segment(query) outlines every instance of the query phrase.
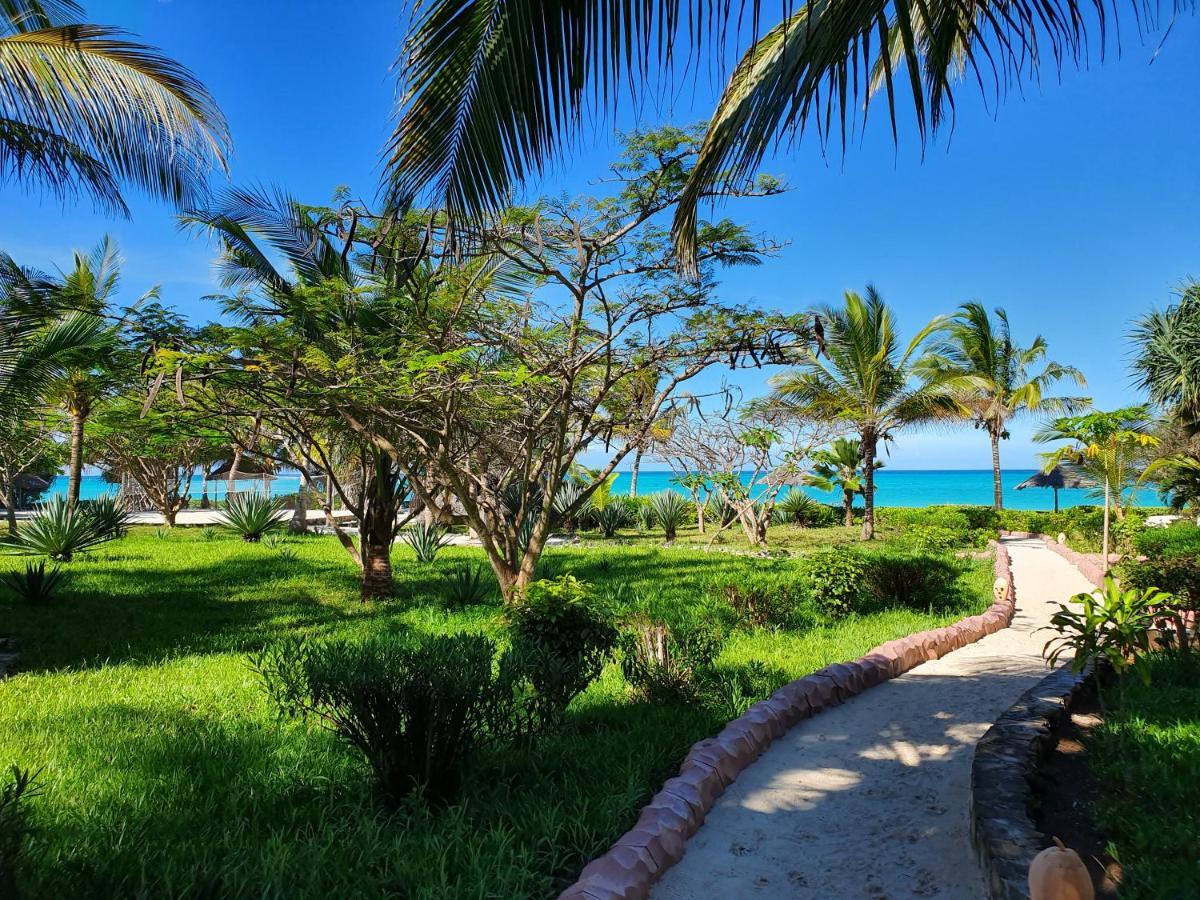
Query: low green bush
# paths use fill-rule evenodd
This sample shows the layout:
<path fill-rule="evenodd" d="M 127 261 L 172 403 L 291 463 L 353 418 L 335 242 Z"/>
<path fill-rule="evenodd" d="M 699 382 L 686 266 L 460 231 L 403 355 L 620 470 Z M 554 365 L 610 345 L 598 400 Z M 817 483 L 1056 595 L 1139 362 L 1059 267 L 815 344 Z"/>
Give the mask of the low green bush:
<path fill-rule="evenodd" d="M 823 550 L 803 556 L 798 560 L 798 570 L 806 584 L 808 595 L 821 610 L 835 617 L 841 617 L 858 610 L 867 596 L 866 583 L 867 566 L 861 554 L 847 548 L 835 550 Z"/>
<path fill-rule="evenodd" d="M 1178 556 L 1142 561 L 1130 559 L 1124 560 L 1115 567 L 1114 573 L 1126 587 L 1142 590 L 1156 588 L 1174 596 L 1174 606 L 1184 609 L 1200 609 L 1200 558 Z"/>
<path fill-rule="evenodd" d="M 558 725 L 571 701 L 599 676 L 618 640 L 618 633 L 610 611 L 597 601 L 589 585 L 569 574 L 556 579 L 531 582 L 508 606 L 507 615 L 510 625 L 513 658 L 532 688 L 531 707 L 538 726 L 549 729 Z"/>
<path fill-rule="evenodd" d="M 720 591 L 720 595 L 730 608 L 739 623 L 747 626 L 781 628 L 793 624 L 800 606 L 807 597 L 801 584 L 790 585 L 773 579 L 747 578 L 738 581 L 725 583 Z"/>
<path fill-rule="evenodd" d="M 943 556 L 932 554 L 916 554 L 879 553 L 869 559 L 867 580 L 869 591 L 876 601 L 883 605 L 897 604 L 905 607 L 926 608 L 945 600 L 963 570 L 961 563 Z"/>
<path fill-rule="evenodd" d="M 711 623 L 698 623 L 672 627 L 639 617 L 630 622 L 621 635 L 621 667 L 626 680 L 635 693 L 653 703 L 678 703 L 694 699 L 700 692 L 713 670 L 713 665 L 722 648 L 724 637 Z"/>
<path fill-rule="evenodd" d="M 314 719 L 363 754 L 378 780 L 385 800 L 393 806 L 417 789 L 431 802 L 441 804 L 456 798 L 464 769 L 481 744 L 510 735 L 515 709 L 513 683 L 502 668 L 496 672 L 494 645 L 486 636 L 462 634 L 430 637 L 417 642 L 403 635 L 387 634 L 356 642 L 342 640 L 314 643 L 290 641 L 274 645 L 251 659 L 251 665 L 283 716 Z"/>
<path fill-rule="evenodd" d="M 1193 523 L 1180 521 L 1167 528 L 1144 528 L 1133 539 L 1134 550 L 1152 559 L 1184 557 L 1200 558 L 1200 528 Z"/>

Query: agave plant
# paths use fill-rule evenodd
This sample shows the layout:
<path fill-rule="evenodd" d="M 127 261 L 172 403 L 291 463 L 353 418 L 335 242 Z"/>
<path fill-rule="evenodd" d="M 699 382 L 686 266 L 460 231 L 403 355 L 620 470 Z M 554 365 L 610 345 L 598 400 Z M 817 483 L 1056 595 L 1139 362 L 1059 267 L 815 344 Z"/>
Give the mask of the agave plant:
<path fill-rule="evenodd" d="M 427 564 L 434 562 L 440 549 L 450 543 L 443 528 L 436 524 L 430 524 L 422 522 L 404 532 L 404 539 L 414 549 L 418 562 Z"/>
<path fill-rule="evenodd" d="M 14 552 L 25 555 L 44 556 L 58 562 L 69 562 L 76 554 L 90 550 L 116 537 L 116 533 L 108 530 L 105 524 L 99 523 L 82 507 L 72 508 L 64 497 L 58 496 L 40 507 L 32 520 L 22 528 L 14 542 Z"/>
<path fill-rule="evenodd" d="M 267 534 L 282 526 L 282 521 L 279 516 L 280 508 L 279 502 L 260 491 L 230 495 L 225 509 L 221 513 L 221 522 L 240 535 L 243 541 L 257 543 Z"/>
<path fill-rule="evenodd" d="M 639 503 L 637 511 L 637 517 L 639 530 L 644 531 L 652 531 L 656 526 L 658 521 L 655 510 L 649 502 Z"/>
<path fill-rule="evenodd" d="M 607 538 L 614 537 L 619 529 L 628 525 L 631 519 L 629 508 L 623 503 L 617 500 L 611 500 L 595 512 L 595 521 L 602 534 Z"/>
<path fill-rule="evenodd" d="M 0 581 L 14 594 L 24 602 L 32 604 L 43 604 L 52 600 L 69 580 L 67 574 L 61 571 L 57 565 L 47 570 L 46 563 L 43 559 L 37 563 L 27 562 L 24 572 L 9 572 L 0 577 Z"/>
<path fill-rule="evenodd" d="M 563 527 L 570 532 L 574 532 L 578 526 L 578 523 L 583 509 L 570 511 L 579 499 L 583 492 L 583 486 L 570 482 L 561 485 L 555 494 L 552 507 L 556 517 Z"/>
<path fill-rule="evenodd" d="M 97 529 L 113 538 L 118 538 L 126 535 L 133 518 L 133 513 L 118 495 L 106 494 L 81 504 L 84 514 L 95 522 Z"/>
<path fill-rule="evenodd" d="M 666 541 L 675 541 L 677 530 L 690 515 L 689 505 L 683 496 L 673 491 L 667 490 L 651 496 L 651 506 L 659 526 L 663 529 Z"/>
<path fill-rule="evenodd" d="M 446 600 L 449 605 L 458 607 L 481 604 L 487 600 L 492 591 L 484 568 L 478 565 L 462 565 L 453 569 L 445 576 L 446 586 Z"/>
<path fill-rule="evenodd" d="M 804 527 L 812 527 L 830 524 L 832 514 L 829 508 L 799 490 L 792 489 L 775 505 L 774 518 L 779 523 L 795 524 Z"/>

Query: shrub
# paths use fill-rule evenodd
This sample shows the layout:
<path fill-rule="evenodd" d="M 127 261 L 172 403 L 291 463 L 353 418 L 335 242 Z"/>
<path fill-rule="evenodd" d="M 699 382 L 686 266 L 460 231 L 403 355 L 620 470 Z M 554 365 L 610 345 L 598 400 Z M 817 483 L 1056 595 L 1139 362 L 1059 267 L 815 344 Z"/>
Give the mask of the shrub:
<path fill-rule="evenodd" d="M 1123 586 L 1143 591 L 1154 587 L 1172 595 L 1175 600 L 1169 605 L 1185 609 L 1200 609 L 1200 559 L 1180 556 L 1142 561 L 1124 560 L 1114 569 Z"/>
<path fill-rule="evenodd" d="M 638 507 L 637 518 L 639 530 L 648 532 L 654 530 L 658 523 L 657 515 L 652 503 L 648 501 L 640 503 Z"/>
<path fill-rule="evenodd" d="M 478 565 L 462 565 L 453 569 L 445 575 L 445 588 L 446 602 L 453 607 L 460 607 L 485 603 L 492 592 L 491 585 L 483 567 Z"/>
<path fill-rule="evenodd" d="M 874 599 L 883 604 L 897 604 L 910 607 L 927 607 L 946 597 L 959 576 L 961 569 L 946 558 L 934 555 L 880 554 L 870 559 L 868 566 L 868 588 Z"/>
<path fill-rule="evenodd" d="M 39 792 L 35 775 L 14 765 L 10 771 L 10 777 L 0 787 L 0 897 L 17 897 L 16 870 L 26 849 L 27 840 L 32 830 L 28 821 L 27 808 L 28 800 Z"/>
<path fill-rule="evenodd" d="M 904 529 L 895 539 L 896 543 L 922 553 L 945 553 L 970 543 L 974 535 L 969 531 L 957 531 L 942 526 L 930 525 L 913 525 Z"/>
<path fill-rule="evenodd" d="M 494 671 L 495 646 L 484 636 L 463 634 L 431 637 L 416 642 L 402 635 L 388 634 L 358 642 L 336 641 L 317 643 L 292 641 L 272 646 L 250 661 L 282 715 L 302 718 L 313 717 L 366 757 L 390 805 L 419 788 L 434 804 L 452 800 L 458 792 L 464 767 L 482 743 L 508 735 L 513 715 L 513 688 L 504 671 Z"/>
<path fill-rule="evenodd" d="M 616 499 L 612 499 L 595 512 L 595 522 L 605 538 L 613 538 L 618 530 L 630 524 L 631 518 L 629 509 L 625 504 Z"/>
<path fill-rule="evenodd" d="M 27 562 L 24 572 L 6 572 L 0 579 L 6 587 L 22 601 L 35 605 L 47 603 L 52 600 L 67 583 L 69 577 L 56 566 L 47 571 L 46 563 L 43 559 L 37 563 Z"/>
<path fill-rule="evenodd" d="M 55 561 L 68 562 L 77 554 L 88 551 L 118 536 L 116 532 L 108 529 L 105 524 L 92 518 L 83 506 L 72 509 L 63 497 L 55 497 L 48 503 L 40 507 L 34 518 L 24 525 L 15 539 L 14 550 L 19 554 L 45 556 Z"/>
<path fill-rule="evenodd" d="M 676 703 L 693 699 L 712 670 L 723 643 L 723 637 L 713 626 L 704 624 L 673 628 L 644 619 L 635 619 L 621 635 L 622 670 L 627 681 L 633 690 L 652 703 Z"/>
<path fill-rule="evenodd" d="M 721 590 L 720 594 L 732 610 L 740 623 L 754 627 L 784 627 L 792 623 L 798 607 L 804 599 L 804 591 L 801 585 L 791 585 L 772 579 L 746 578 L 736 582 L 726 583 Z"/>
<path fill-rule="evenodd" d="M 670 490 L 666 490 L 652 496 L 651 503 L 657 523 L 663 529 L 666 542 L 675 541 L 677 530 L 689 518 L 690 512 L 689 504 L 682 495 Z"/>
<path fill-rule="evenodd" d="M 618 635 L 609 611 L 596 602 L 588 585 L 568 574 L 557 579 L 533 581 L 517 597 L 507 610 L 512 636 L 512 654 L 516 668 L 522 672 L 532 688 L 531 704 L 534 717 L 544 729 L 560 723 L 570 702 L 599 676 L 617 641 Z"/>
<path fill-rule="evenodd" d="M 1163 559 L 1181 557 L 1200 558 L 1200 528 L 1191 523 L 1178 522 L 1167 528 L 1146 528 L 1137 533 L 1132 542 L 1137 552 L 1153 559 Z"/>
<path fill-rule="evenodd" d="M 94 499 L 80 503 L 83 514 L 93 521 L 98 531 L 112 538 L 118 538 L 126 535 L 134 515 L 119 496 L 106 494 Z"/>
<path fill-rule="evenodd" d="M 1111 577 L 1105 577 L 1103 591 L 1076 594 L 1071 600 L 1082 607 L 1078 612 L 1061 603 L 1044 630 L 1056 631 L 1060 635 L 1046 642 L 1043 653 L 1050 665 L 1056 665 L 1064 653 L 1074 653 L 1071 670 L 1080 673 L 1088 662 L 1104 660 L 1119 676 L 1132 669 L 1138 673 L 1144 682 L 1148 682 L 1149 668 L 1136 666 L 1138 662 L 1150 649 L 1150 630 L 1154 624 L 1154 610 L 1168 604 L 1170 598 L 1154 588 L 1144 590 L 1124 589 Z"/>
<path fill-rule="evenodd" d="M 801 557 L 798 562 L 798 568 L 807 585 L 809 595 L 822 610 L 835 617 L 841 617 L 857 610 L 866 596 L 866 564 L 859 553 L 848 549 L 818 551 Z"/>
<path fill-rule="evenodd" d="M 211 526 L 206 526 L 200 530 L 201 539 L 207 542 L 211 542 L 217 539 L 218 535 L 217 529 Z"/>
<path fill-rule="evenodd" d="M 803 527 L 829 527 L 837 521 L 835 512 L 829 507 L 813 499 L 799 489 L 793 489 L 781 498 L 775 506 L 773 518 L 778 523 L 794 524 Z"/>
<path fill-rule="evenodd" d="M 421 522 L 404 531 L 403 538 L 414 550 L 418 562 L 425 564 L 433 563 L 441 549 L 449 543 L 445 529 L 438 524 Z"/>
<path fill-rule="evenodd" d="M 225 508 L 220 514 L 222 523 L 240 536 L 243 541 L 251 543 L 259 543 L 264 536 L 281 527 L 283 523 L 279 516 L 280 508 L 278 501 L 261 492 L 249 492 L 230 495 Z"/>

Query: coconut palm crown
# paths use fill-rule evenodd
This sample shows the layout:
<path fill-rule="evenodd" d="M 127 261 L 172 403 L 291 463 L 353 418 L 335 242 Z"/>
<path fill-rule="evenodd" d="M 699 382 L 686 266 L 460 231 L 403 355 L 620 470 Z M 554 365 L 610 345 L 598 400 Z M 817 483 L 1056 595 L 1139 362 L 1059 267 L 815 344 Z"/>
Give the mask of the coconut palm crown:
<path fill-rule="evenodd" d="M 1181 288 L 1179 302 L 1163 310 L 1157 310 L 1136 321 L 1131 337 L 1136 349 L 1133 360 L 1138 386 L 1147 391 L 1152 402 L 1161 406 L 1190 434 L 1200 433 L 1200 282 L 1190 281 Z"/>
<path fill-rule="evenodd" d="M 847 290 L 841 307 L 823 306 L 812 311 L 820 325 L 822 337 L 816 348 L 808 350 L 795 370 L 772 379 L 774 390 L 767 402 L 779 405 L 797 416 L 843 425 L 857 432 L 862 455 L 864 510 L 862 535 L 865 540 L 874 537 L 874 478 L 879 442 L 889 440 L 897 429 L 910 425 L 964 417 L 966 410 L 934 379 L 918 374 L 915 366 L 930 338 L 947 324 L 943 316 L 933 319 L 905 345 L 901 345 L 893 313 L 873 286 L 868 286 L 864 296 Z"/>
<path fill-rule="evenodd" d="M 1119 45 L 1121 30 L 1133 27 L 1146 31 L 1160 26 L 1160 15 L 1195 9 L 1195 0 L 1173 0 L 1160 10 L 1155 3 L 1014 0 L 961 3 L 951 0 L 882 0 L 865 4 L 834 0 L 708 0 L 636 2 L 601 0 L 430 0 L 413 10 L 396 69 L 402 80 L 397 125 L 384 153 L 391 196 L 400 205 L 425 192 L 430 205 L 446 209 L 451 223 L 506 204 L 518 186 L 561 155 L 586 118 L 611 112 L 623 96 L 636 104 L 671 95 L 671 72 L 692 78 L 718 70 L 730 48 L 744 48 L 717 102 L 673 226 L 682 268 L 694 272 L 698 207 L 717 187 L 750 178 L 767 152 L 811 130 L 823 141 L 855 139 L 871 108 L 881 107 L 895 137 L 898 133 L 897 98 L 909 100 L 922 142 L 953 118 L 958 79 L 981 90 L 989 104 L 1037 73 L 1041 61 L 1088 63 L 1094 50 Z"/>
<path fill-rule="evenodd" d="M 128 214 L 121 187 L 128 182 L 156 198 L 179 206 L 192 203 L 205 193 L 209 171 L 225 168 L 230 146 L 227 125 L 214 99 L 191 72 L 156 49 L 133 41 L 120 29 L 81 23 L 84 11 L 72 0 L 4 0 L 0 5 L 0 179 L 43 190 L 61 198 L 90 195 L 101 209 Z"/>
<path fill-rule="evenodd" d="M 1083 374 L 1076 368 L 1047 360 L 1047 342 L 1039 334 L 1028 347 L 1021 347 L 1013 338 L 1008 317 L 1004 309 L 996 308 L 994 319 L 979 302 L 970 302 L 962 305 L 941 334 L 941 338 L 919 363 L 921 371 L 950 390 L 967 410 L 977 427 L 987 431 L 991 443 L 995 509 L 1001 509 L 1003 505 L 999 442 L 1009 437 L 1008 424 L 1015 419 L 1032 414 L 1061 416 L 1082 410 L 1090 404 L 1090 398 L 1047 396 L 1047 392 L 1060 380 L 1069 379 L 1081 387 L 1087 386 Z"/>

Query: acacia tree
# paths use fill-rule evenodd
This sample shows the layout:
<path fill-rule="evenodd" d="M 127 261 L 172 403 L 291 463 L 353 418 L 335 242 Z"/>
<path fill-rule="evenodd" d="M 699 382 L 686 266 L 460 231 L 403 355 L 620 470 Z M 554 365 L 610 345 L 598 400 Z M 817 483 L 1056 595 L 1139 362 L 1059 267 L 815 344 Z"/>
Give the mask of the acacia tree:
<path fill-rule="evenodd" d="M 51 478 L 63 461 L 63 445 L 57 438 L 57 423 L 45 416 L 0 416 L 0 503 L 5 507 L 8 530 L 11 537 L 18 532 L 17 508 L 25 499 L 25 488 L 32 478 Z"/>
<path fill-rule="evenodd" d="M 147 410 L 142 408 L 143 399 L 126 396 L 112 399 L 98 409 L 88 426 L 88 437 L 95 448 L 97 460 L 112 474 L 124 479 L 132 479 L 143 491 L 169 527 L 175 526 L 177 513 L 188 505 L 190 485 L 195 474 L 226 447 L 224 435 L 207 424 L 203 415 L 194 405 L 177 406 L 161 399 Z"/>
<path fill-rule="evenodd" d="M 767 403 L 806 420 L 820 420 L 856 430 L 862 451 L 864 511 L 862 537 L 865 541 L 874 538 L 874 478 L 879 442 L 888 440 L 902 427 L 966 415 L 966 409 L 929 374 L 919 375 L 916 364 L 931 335 L 944 326 L 944 319 L 936 318 L 919 331 L 907 345 L 901 348 L 893 313 L 872 285 L 863 296 L 847 290 L 841 307 L 823 306 L 813 312 L 823 324 L 823 335 L 817 348 L 805 350 L 798 369 L 775 379 L 775 391 Z"/>
<path fill-rule="evenodd" d="M 698 131 L 666 128 L 626 137 L 623 157 L 612 166 L 605 197 L 547 198 L 529 207 L 511 208 L 481 224 L 467 245 L 480 249 L 469 265 L 433 272 L 427 296 L 417 304 L 430 322 L 418 347 L 402 347 L 404 364 L 390 362 L 373 409 L 407 438 L 430 473 L 461 503 L 468 521 L 480 537 L 506 598 L 529 582 L 549 532 L 556 496 L 574 460 L 587 449 L 605 448 L 609 460 L 560 515 L 571 515 L 683 402 L 681 387 L 717 361 L 737 366 L 778 362 L 804 335 L 803 318 L 767 315 L 715 302 L 715 267 L 756 263 L 775 247 L 728 220 L 700 225 L 699 281 L 681 280 L 664 219 L 677 202 L 698 148 Z M 781 190 L 775 180 L 762 178 L 729 186 L 730 196 L 765 196 Z M 417 478 L 412 489 L 426 502 L 434 501 Z"/>
<path fill-rule="evenodd" d="M 734 513 L 726 522 L 718 522 L 709 544 L 735 522 L 739 524 L 751 546 L 764 549 L 768 546 L 768 531 L 780 493 L 803 479 L 805 461 L 812 449 L 829 438 L 829 427 L 815 421 L 803 423 L 773 407 L 737 409 L 727 405 L 720 410 L 706 414 L 697 412 L 676 423 L 667 444 L 667 453 L 708 484 L 710 495 L 718 491 Z"/>
<path fill-rule="evenodd" d="M 1077 368 L 1047 360 L 1047 343 L 1041 335 L 1037 336 L 1027 348 L 1014 341 L 1006 311 L 996 309 L 994 320 L 980 303 L 970 302 L 962 305 L 943 331 L 940 339 L 920 361 L 919 366 L 928 377 L 943 384 L 968 411 L 977 428 L 985 430 L 990 438 L 995 510 L 1004 507 L 1000 459 L 1000 442 L 1009 437 L 1008 424 L 1015 419 L 1035 414 L 1064 415 L 1087 408 L 1090 398 L 1048 396 L 1047 392 L 1060 380 L 1071 379 L 1080 387 L 1086 387 L 1086 380 Z"/>

